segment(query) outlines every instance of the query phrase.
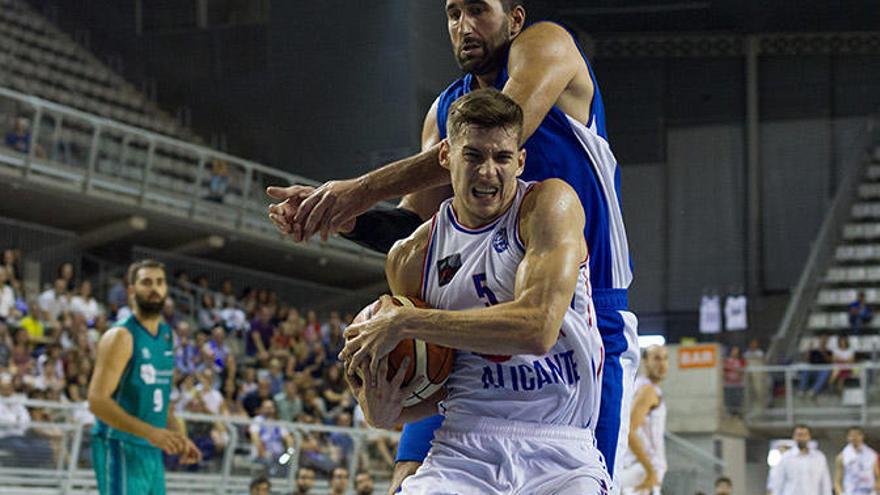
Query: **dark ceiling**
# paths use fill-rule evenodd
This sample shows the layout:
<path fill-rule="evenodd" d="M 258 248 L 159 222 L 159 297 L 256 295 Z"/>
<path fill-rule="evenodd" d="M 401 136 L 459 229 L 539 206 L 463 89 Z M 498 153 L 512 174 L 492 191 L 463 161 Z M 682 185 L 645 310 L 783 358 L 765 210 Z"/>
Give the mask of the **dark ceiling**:
<path fill-rule="evenodd" d="M 875 31 L 880 29 L 880 4 L 875 0 L 703 0 L 532 0 L 528 7 L 534 14 L 552 16 L 593 35 L 606 33 L 667 32 L 724 32 L 747 33 L 793 31 Z"/>

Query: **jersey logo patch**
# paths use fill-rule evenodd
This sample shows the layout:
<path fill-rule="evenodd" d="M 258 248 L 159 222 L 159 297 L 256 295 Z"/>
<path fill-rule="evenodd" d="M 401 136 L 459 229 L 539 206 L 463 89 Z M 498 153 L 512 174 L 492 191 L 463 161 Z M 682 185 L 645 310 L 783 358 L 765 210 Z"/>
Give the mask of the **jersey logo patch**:
<path fill-rule="evenodd" d="M 148 385 L 152 385 L 156 383 L 156 371 L 154 367 L 150 364 L 142 364 L 140 368 L 140 376 L 143 382 Z"/>
<path fill-rule="evenodd" d="M 501 228 L 503 229 L 498 230 L 494 236 L 492 241 L 492 245 L 495 251 L 500 254 L 507 250 L 509 248 L 509 244 L 507 236 L 507 232 L 506 228 Z"/>
<path fill-rule="evenodd" d="M 442 259 L 437 262 L 438 278 L 438 282 L 440 287 L 444 286 L 451 282 L 455 275 L 462 265 L 460 254 L 457 253 Z"/>
<path fill-rule="evenodd" d="M 151 359 L 151 354 L 148 348 L 143 348 L 142 350 L 143 358 L 148 360 Z"/>

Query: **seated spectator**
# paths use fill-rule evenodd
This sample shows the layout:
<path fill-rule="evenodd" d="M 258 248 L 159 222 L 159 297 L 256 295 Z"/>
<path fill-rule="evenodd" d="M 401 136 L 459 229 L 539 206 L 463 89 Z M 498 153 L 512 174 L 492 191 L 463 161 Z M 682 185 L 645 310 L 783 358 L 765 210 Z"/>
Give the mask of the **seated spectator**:
<path fill-rule="evenodd" d="M 237 306 L 237 302 L 234 296 L 226 296 L 224 307 L 220 312 L 223 324 L 230 333 L 241 334 L 247 331 L 249 326 L 245 312 Z"/>
<path fill-rule="evenodd" d="M 228 166 L 226 162 L 220 159 L 213 159 L 211 163 L 211 176 L 209 186 L 209 195 L 204 199 L 217 202 L 222 203 L 228 187 L 229 181 L 229 177 Z"/>
<path fill-rule="evenodd" d="M 0 373 L 0 450 L 7 454 L 4 458 L 4 465 L 8 466 L 33 467 L 34 460 L 38 459 L 51 461 L 52 457 L 51 449 L 44 443 L 35 441 L 29 433 L 28 428 L 31 422 L 31 415 L 25 406 L 19 401 L 13 399 L 15 390 L 12 376 L 7 373 Z"/>
<path fill-rule="evenodd" d="M 845 365 L 850 365 L 855 362 L 855 351 L 850 347 L 848 337 L 841 334 L 838 338 L 838 343 L 837 348 L 832 351 L 832 360 L 834 364 L 839 365 L 832 370 L 831 376 L 829 381 L 829 385 L 835 388 L 838 392 L 842 392 L 846 379 L 852 375 L 852 367 Z"/>
<path fill-rule="evenodd" d="M 241 396 L 239 400 L 243 399 L 244 396 L 258 389 L 258 377 L 256 368 L 252 366 L 248 366 L 244 368 L 240 381 L 240 388 Z"/>
<path fill-rule="evenodd" d="M 307 342 L 310 343 L 321 340 L 321 326 L 318 320 L 316 312 L 312 310 L 307 311 L 306 324 L 303 330 L 303 334 Z"/>
<path fill-rule="evenodd" d="M 330 484 L 330 495 L 344 495 L 347 491 L 349 474 L 347 469 L 343 467 L 336 467 L 332 472 Z"/>
<path fill-rule="evenodd" d="M 851 331 L 853 335 L 858 335 L 864 326 L 868 324 L 872 319 L 872 311 L 866 302 L 865 294 L 863 291 L 859 291 L 857 295 L 857 299 L 849 305 L 849 319 Z"/>
<path fill-rule="evenodd" d="M 263 400 L 259 410 L 259 415 L 255 417 L 249 429 L 250 438 L 254 449 L 255 460 L 271 467 L 278 466 L 278 458 L 289 449 L 294 448 L 294 439 L 287 429 L 280 426 L 266 424 L 266 422 L 276 420 L 276 413 L 275 406 L 271 399 Z"/>
<path fill-rule="evenodd" d="M 108 292 L 107 300 L 108 308 L 108 313 L 113 320 L 116 321 L 116 316 L 121 307 L 127 306 L 128 297 L 127 290 L 122 280 L 118 278 L 113 278 L 110 283 L 111 287 Z"/>
<path fill-rule="evenodd" d="M 164 320 L 171 328 L 175 328 L 181 319 L 180 315 L 176 308 L 176 303 L 171 297 L 167 297 L 163 305 L 162 312 L 162 316 Z"/>
<path fill-rule="evenodd" d="M 239 387 L 234 379 L 229 379 L 223 384 L 224 403 L 224 407 L 229 416 L 238 417 L 248 417 L 248 413 L 244 408 L 240 399 Z"/>
<path fill-rule="evenodd" d="M 15 319 L 16 301 L 15 293 L 8 277 L 8 270 L 4 266 L 0 266 L 0 321 L 5 322 L 10 322 Z"/>
<path fill-rule="evenodd" d="M 63 262 L 58 268 L 58 278 L 65 280 L 65 292 L 69 294 L 71 292 L 75 290 L 76 284 L 74 267 L 73 263 L 69 262 Z"/>
<path fill-rule="evenodd" d="M 304 389 L 303 400 L 303 407 L 304 413 L 322 423 L 328 416 L 325 402 L 318 393 L 314 385 Z"/>
<path fill-rule="evenodd" d="M 73 313 L 82 315 L 87 322 L 93 322 L 102 311 L 97 301 L 92 294 L 92 286 L 90 281 L 84 280 L 81 285 L 77 294 L 70 299 L 70 309 Z"/>
<path fill-rule="evenodd" d="M 282 391 L 286 376 L 279 359 L 272 359 L 269 366 L 268 377 L 270 384 L 270 393 L 274 396 Z"/>
<path fill-rule="evenodd" d="M 19 251 L 12 249 L 4 249 L 2 256 L 2 266 L 5 270 L 7 278 L 7 283 L 16 291 L 20 293 L 22 289 L 20 284 L 21 284 L 22 275 L 20 266 L 21 254 Z"/>
<path fill-rule="evenodd" d="M 30 128 L 30 120 L 24 116 L 20 116 L 15 119 L 13 127 L 5 136 L 5 142 L 6 146 L 20 153 L 26 154 L 30 152 L 32 136 Z M 45 158 L 46 153 L 38 143 L 34 148 L 34 152 L 37 157 Z"/>
<path fill-rule="evenodd" d="M 20 320 L 19 325 L 21 329 L 25 330 L 31 341 L 35 343 L 44 343 L 46 340 L 46 329 L 44 325 L 40 314 L 41 312 L 39 306 L 35 301 L 31 301 L 28 306 L 28 310 L 25 316 Z"/>
<path fill-rule="evenodd" d="M 331 313 L 330 323 L 326 326 L 327 332 L 322 339 L 327 357 L 330 362 L 334 362 L 338 361 L 338 356 L 345 344 L 345 338 L 343 333 L 346 326 L 338 318 L 338 313 Z M 335 322 L 332 314 L 336 315 Z"/>
<path fill-rule="evenodd" d="M 259 476 L 251 481 L 249 488 L 249 495 L 270 495 L 271 491 L 271 484 L 267 476 Z"/>
<path fill-rule="evenodd" d="M 189 437 L 202 453 L 202 461 L 200 465 L 211 462 L 215 458 L 220 457 L 228 441 L 228 433 L 224 424 L 219 421 L 215 422 L 197 421 L 185 421 L 186 432 Z M 187 404 L 186 411 L 198 414 L 216 414 L 206 404 L 203 395 L 197 394 Z M 198 469 L 199 465 L 188 466 L 188 470 L 194 471 Z"/>
<path fill-rule="evenodd" d="M 339 465 L 348 465 L 348 460 L 354 449 L 354 442 L 350 434 L 338 432 L 333 432 L 328 435 L 328 442 L 331 449 L 331 458 Z M 352 428 L 352 416 L 347 413 L 341 413 L 336 417 L 335 426 L 347 428 Z"/>
<path fill-rule="evenodd" d="M 12 337 L 8 325 L 4 322 L 0 320 L 0 373 L 9 371 L 12 364 L 12 351 L 14 346 Z"/>
<path fill-rule="evenodd" d="M 176 369 L 182 373 L 188 375 L 196 372 L 196 357 L 198 353 L 195 345 L 192 341 L 190 336 L 191 328 L 189 323 L 185 321 L 180 321 L 175 328 L 175 335 L 177 342 L 174 348 Z"/>
<path fill-rule="evenodd" d="M 207 411 L 211 414 L 226 414 L 224 399 L 223 395 L 215 386 L 215 376 L 214 371 L 210 368 L 206 368 L 203 372 L 196 375 L 197 383 L 196 388 L 197 394 L 201 399 Z"/>
<path fill-rule="evenodd" d="M 289 380 L 284 383 L 284 390 L 274 396 L 274 400 L 276 404 L 277 413 L 280 420 L 290 422 L 294 421 L 296 417 L 303 413 L 303 404 L 302 400 L 299 396 L 298 386 L 294 380 Z"/>
<path fill-rule="evenodd" d="M 323 382 L 323 397 L 327 408 L 331 410 L 330 415 L 333 416 L 345 410 L 349 410 L 353 405 L 354 401 L 344 377 L 343 367 L 342 363 L 338 363 L 326 367 Z"/>
<path fill-rule="evenodd" d="M 218 310 L 215 309 L 215 302 L 213 296 L 208 292 L 204 292 L 201 297 L 201 307 L 197 314 L 199 329 L 204 330 L 208 330 L 218 325 L 222 325 L 222 319 Z"/>
<path fill-rule="evenodd" d="M 329 454 L 329 448 L 323 434 L 307 431 L 303 431 L 301 437 L 302 441 L 299 449 L 301 453 L 300 462 L 302 466 L 312 468 L 325 474 L 329 474 L 335 466 Z M 307 414 L 302 414 L 297 421 L 309 424 L 317 424 L 316 418 Z"/>
<path fill-rule="evenodd" d="M 57 320 L 63 311 L 67 311 L 70 306 L 70 301 L 67 289 L 67 281 L 62 278 L 57 278 L 54 283 L 52 288 L 47 290 L 40 294 L 38 298 L 39 308 L 46 313 L 48 318 L 52 320 Z"/>
<path fill-rule="evenodd" d="M 56 343 L 51 343 L 46 348 L 46 352 L 39 356 L 36 363 L 38 371 L 38 374 L 42 375 L 45 369 L 45 364 L 51 365 L 48 369 L 53 378 L 63 381 L 65 376 L 64 369 L 65 369 L 62 357 L 62 349 L 60 345 Z"/>
<path fill-rule="evenodd" d="M 297 473 L 296 480 L 296 490 L 292 495 L 311 495 L 311 491 L 315 484 L 316 477 L 313 469 L 305 467 L 300 467 Z"/>
<path fill-rule="evenodd" d="M 196 372 L 202 372 L 206 367 L 213 366 L 209 356 L 206 355 L 204 351 L 209 339 L 207 333 L 203 331 L 197 331 L 195 334 L 195 340 L 194 345 L 196 353 L 193 359 Z"/>
<path fill-rule="evenodd" d="M 831 369 L 822 369 L 820 370 L 802 370 L 799 374 L 799 387 L 798 392 L 800 396 L 807 394 L 810 398 L 814 398 L 823 390 L 827 383 L 831 373 Z M 828 337 L 823 335 L 819 338 L 819 342 L 817 347 L 807 352 L 805 358 L 806 362 L 813 365 L 818 365 L 831 364 L 832 360 L 832 355 L 827 345 Z"/>
<path fill-rule="evenodd" d="M 253 417 L 258 413 L 260 406 L 267 401 L 271 401 L 272 397 L 271 390 L 271 384 L 268 377 L 261 377 L 258 381 L 257 389 L 244 396 L 242 403 L 249 416 Z M 274 402 L 272 406 L 274 412 L 276 412 Z"/>
<path fill-rule="evenodd" d="M 254 357 L 265 364 L 268 364 L 269 355 L 268 350 L 270 347 L 272 337 L 275 332 L 275 327 L 271 320 L 272 316 L 272 310 L 267 306 L 262 306 L 258 311 L 258 316 L 251 321 L 246 346 L 246 355 Z"/>
<path fill-rule="evenodd" d="M 79 403 L 87 400 L 89 381 L 89 374 L 80 371 L 79 373 L 75 374 L 73 379 L 68 381 L 66 389 L 67 398 L 72 402 Z"/>
<path fill-rule="evenodd" d="M 368 437 L 366 440 L 366 449 L 362 449 L 360 453 L 359 464 L 362 469 L 373 470 L 377 469 L 386 470 L 392 470 L 395 462 L 396 442 L 386 437 Z M 366 429 L 372 428 L 366 423 L 362 408 L 358 404 L 354 410 L 353 416 L 355 428 Z"/>
<path fill-rule="evenodd" d="M 23 328 L 17 331 L 13 337 L 14 344 L 11 355 L 11 366 L 10 371 L 15 375 L 19 377 L 33 373 L 35 364 L 33 357 L 33 345 L 30 339 L 28 331 Z"/>
<path fill-rule="evenodd" d="M 225 331 L 223 327 L 218 325 L 211 330 L 211 339 L 205 344 L 201 350 L 205 357 L 206 362 L 210 362 L 214 370 L 219 376 L 223 377 L 227 376 L 227 371 L 230 371 L 234 376 L 235 372 L 235 360 L 228 346 L 225 342 Z"/>
<path fill-rule="evenodd" d="M 372 476 L 369 472 L 365 471 L 361 471 L 356 475 L 355 482 L 355 495 L 372 495 L 374 492 L 374 482 Z"/>

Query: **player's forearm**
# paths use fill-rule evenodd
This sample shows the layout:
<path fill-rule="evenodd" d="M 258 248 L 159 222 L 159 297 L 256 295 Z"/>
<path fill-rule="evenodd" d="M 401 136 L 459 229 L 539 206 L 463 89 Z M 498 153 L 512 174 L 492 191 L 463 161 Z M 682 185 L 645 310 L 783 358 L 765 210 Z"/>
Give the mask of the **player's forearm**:
<path fill-rule="evenodd" d="M 401 338 L 413 338 L 460 350 L 484 354 L 505 355 L 534 354 L 539 355 L 547 353 L 557 339 L 561 318 L 555 316 L 551 309 L 541 306 L 524 305 L 516 301 L 479 309 L 458 311 L 414 309 L 402 311 L 399 325 Z"/>
<path fill-rule="evenodd" d="M 394 199 L 418 191 L 447 184 L 450 182 L 449 172 L 440 165 L 439 158 L 439 145 L 435 145 L 417 154 L 392 163 L 364 175 L 359 178 L 365 192 L 376 202 Z"/>
<path fill-rule="evenodd" d="M 631 429 L 628 439 L 628 447 L 637 460 L 644 468 L 647 473 L 654 473 L 654 467 L 644 449 L 640 439 L 637 434 L 634 434 L 635 429 Z"/>
<path fill-rule="evenodd" d="M 89 397 L 89 410 L 98 418 L 114 429 L 137 436 L 144 439 L 148 439 L 149 434 L 155 427 L 129 414 L 124 410 L 114 401 L 108 397 Z"/>

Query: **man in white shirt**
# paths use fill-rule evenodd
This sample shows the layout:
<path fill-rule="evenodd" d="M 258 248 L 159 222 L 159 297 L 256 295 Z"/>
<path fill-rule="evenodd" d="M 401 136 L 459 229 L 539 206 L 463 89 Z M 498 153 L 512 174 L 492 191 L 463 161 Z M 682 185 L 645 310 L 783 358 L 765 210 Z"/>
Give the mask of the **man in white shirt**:
<path fill-rule="evenodd" d="M 858 427 L 850 427 L 847 432 L 847 444 L 841 453 L 837 456 L 835 464 L 834 481 L 835 492 L 840 495 L 876 495 L 880 490 L 880 467 L 877 452 L 864 444 L 864 431 Z"/>
<path fill-rule="evenodd" d="M 5 267 L 0 266 L 0 321 L 6 321 L 13 315 L 13 311 L 15 308 L 15 295 L 13 289 L 8 283 L 8 275 Z"/>
<path fill-rule="evenodd" d="M 70 300 L 70 310 L 74 313 L 82 315 L 86 321 L 93 322 L 102 311 L 98 303 L 92 294 L 92 286 L 90 281 L 86 280 L 80 285 L 79 293 L 73 296 Z"/>
<path fill-rule="evenodd" d="M 46 313 L 51 320 L 57 320 L 61 313 L 69 309 L 70 301 L 67 292 L 67 281 L 61 277 L 55 280 L 53 288 L 45 291 L 39 295 L 38 301 L 40 309 Z"/>
<path fill-rule="evenodd" d="M 772 484 L 771 491 L 773 495 L 832 495 L 832 485 L 826 458 L 819 450 L 810 449 L 811 431 L 807 425 L 796 425 L 793 431 L 793 439 L 796 444 L 796 448 L 790 450 L 784 454 L 778 466 Z"/>

